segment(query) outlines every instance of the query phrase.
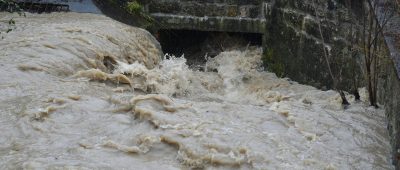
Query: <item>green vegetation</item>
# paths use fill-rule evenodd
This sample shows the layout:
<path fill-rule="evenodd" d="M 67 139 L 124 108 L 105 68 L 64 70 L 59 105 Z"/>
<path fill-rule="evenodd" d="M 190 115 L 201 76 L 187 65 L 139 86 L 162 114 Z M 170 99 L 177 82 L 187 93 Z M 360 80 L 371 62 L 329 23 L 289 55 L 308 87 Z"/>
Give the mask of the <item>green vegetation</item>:
<path fill-rule="evenodd" d="M 139 14 L 143 12 L 143 8 L 141 4 L 140 4 L 136 1 L 131 1 L 133 2 L 128 2 L 126 8 L 129 13 L 134 14 Z"/>
<path fill-rule="evenodd" d="M 265 50 L 265 52 L 262 59 L 264 64 L 267 66 L 267 70 L 273 72 L 279 77 L 284 77 L 285 73 L 285 67 L 283 63 L 278 61 L 278 60 L 274 58 L 274 53 L 273 49 L 269 48 Z"/>
<path fill-rule="evenodd" d="M 127 3 L 125 7 L 126 11 L 131 14 L 134 15 L 138 16 L 144 19 L 147 22 L 145 22 L 140 26 L 147 29 L 153 26 L 154 20 L 154 19 L 145 12 L 144 8 L 138 1 L 134 0 L 127 2 Z"/>
<path fill-rule="evenodd" d="M 135 0 L 133 1 L 127 2 L 125 8 L 127 12 L 133 15 L 137 15 L 141 17 L 147 21 L 148 22 L 148 26 L 152 25 L 152 24 L 154 21 L 154 19 L 146 13 L 143 7 L 140 3 Z"/>

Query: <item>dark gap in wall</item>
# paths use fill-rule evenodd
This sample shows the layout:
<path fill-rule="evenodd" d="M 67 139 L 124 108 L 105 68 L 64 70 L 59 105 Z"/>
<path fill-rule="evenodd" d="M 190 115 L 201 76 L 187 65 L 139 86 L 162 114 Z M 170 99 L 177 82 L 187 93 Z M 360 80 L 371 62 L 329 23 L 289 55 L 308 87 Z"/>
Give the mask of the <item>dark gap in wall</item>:
<path fill-rule="evenodd" d="M 212 57 L 217 56 L 220 52 L 234 49 L 241 50 L 245 50 L 247 45 L 254 46 L 262 46 L 262 34 L 252 33 L 244 33 L 222 32 L 210 32 L 206 31 L 186 30 L 172 30 L 162 29 L 157 32 L 156 35 L 162 47 L 164 53 L 172 54 L 178 57 L 180 57 L 183 53 L 189 66 L 194 67 L 205 63 L 205 55 Z"/>

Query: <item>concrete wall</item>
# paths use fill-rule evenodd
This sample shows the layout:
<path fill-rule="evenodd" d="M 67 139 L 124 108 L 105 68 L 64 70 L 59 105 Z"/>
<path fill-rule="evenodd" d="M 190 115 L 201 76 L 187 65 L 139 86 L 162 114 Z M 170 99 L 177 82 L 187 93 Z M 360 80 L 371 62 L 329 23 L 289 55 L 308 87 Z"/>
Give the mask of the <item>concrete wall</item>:
<path fill-rule="evenodd" d="M 384 39 L 387 47 L 388 53 L 387 57 L 382 60 L 384 66 L 381 71 L 379 83 L 379 89 L 378 94 L 380 102 L 385 105 L 385 113 L 387 117 L 388 121 L 388 129 L 390 136 L 390 141 L 392 145 L 393 160 L 393 164 L 396 165 L 397 169 L 400 169 L 400 102 L 400 37 L 400 14 L 398 10 L 388 23 L 384 30 Z M 380 11 L 384 11 L 385 7 L 379 5 Z M 400 1 L 397 1 L 397 8 L 400 8 Z M 392 5 L 389 7 L 393 7 L 396 5 Z M 377 15 L 381 14 L 377 11 Z"/>
<path fill-rule="evenodd" d="M 387 127 L 390 137 L 390 142 L 392 146 L 392 152 L 393 164 L 398 168 L 400 168 L 400 155 L 399 151 L 400 147 L 400 81 L 397 71 L 394 66 L 393 60 L 389 58 L 386 58 L 385 65 L 382 69 L 382 73 L 380 74 L 379 87 L 378 94 L 380 103 L 384 104 L 385 109 L 385 113 L 388 121 Z"/>
<path fill-rule="evenodd" d="M 258 18 L 262 16 L 261 11 L 260 4 L 262 4 L 262 0 L 236 1 L 230 0 L 232 1 L 214 0 L 200 0 L 196 1 L 184 0 L 154 0 L 145 2 L 149 4 L 149 13 L 165 13 L 179 15 L 191 16 L 204 17 L 204 16 L 213 17 L 217 16 L 219 17 L 223 16 L 232 17 L 241 17 Z"/>
<path fill-rule="evenodd" d="M 143 18 L 143 17 L 136 15 L 130 13 L 126 11 L 125 6 L 126 8 L 126 0 L 93 0 L 93 1 L 97 7 L 101 10 L 101 12 L 109 17 L 110 17 L 123 23 L 138 27 L 142 27 L 143 28 L 150 23 Z"/>
<path fill-rule="evenodd" d="M 265 62 L 270 70 L 275 72 L 281 76 L 286 76 L 299 82 L 312 85 L 324 89 L 331 89 L 333 86 L 333 82 L 329 72 L 326 58 L 324 52 L 325 47 L 332 71 L 333 75 L 340 80 L 338 87 L 345 90 L 350 91 L 362 86 L 362 77 L 358 76 L 361 69 L 354 59 L 361 56 L 355 54 L 351 55 L 349 49 L 350 42 L 349 37 L 355 33 L 356 28 L 352 29 L 352 21 L 350 18 L 350 11 L 342 4 L 329 0 L 296 1 L 292 0 L 280 0 L 272 4 L 272 12 L 268 20 L 268 37 L 266 45 L 266 51 Z M 319 23 L 321 25 L 322 37 L 319 28 Z"/>
<path fill-rule="evenodd" d="M 191 30 L 210 31 L 233 32 L 260 33 L 264 33 L 266 29 L 265 26 L 266 21 L 263 10 L 263 0 L 257 0 L 242 1 L 238 0 L 199 0 L 195 1 L 191 0 L 151 0 L 149 1 L 143 1 L 143 3 L 146 7 L 147 12 L 156 20 L 156 26 L 162 29 L 182 29 Z"/>
<path fill-rule="evenodd" d="M 268 20 L 269 29 L 267 32 L 268 37 L 266 45 L 265 61 L 267 68 L 275 72 L 279 75 L 286 76 L 294 80 L 305 84 L 309 84 L 324 89 L 328 89 L 332 88 L 333 83 L 329 73 L 326 60 L 325 60 L 323 48 L 330 50 L 329 60 L 331 64 L 333 73 L 340 80 L 338 88 L 351 92 L 358 87 L 365 87 L 365 82 L 362 76 L 362 54 L 351 53 L 348 46 L 352 43 L 361 43 L 352 41 L 351 35 L 356 35 L 360 36 L 361 33 L 356 31 L 356 27 L 360 30 L 361 25 L 358 19 L 362 18 L 359 9 L 361 0 L 352 0 L 354 8 L 350 10 L 344 2 L 337 0 L 313 0 L 307 1 L 285 0 L 278 0 L 276 1 L 268 1 L 272 6 L 272 12 Z M 400 57 L 400 48 L 399 44 L 400 30 L 400 16 L 396 15 L 389 24 L 387 28 L 384 32 L 384 39 L 387 49 L 387 55 L 380 62 L 382 63 L 379 75 L 378 93 L 379 103 L 384 106 L 388 122 L 388 129 L 392 146 L 393 164 L 400 168 Z M 319 30 L 318 19 L 322 20 L 321 21 L 322 38 Z"/>

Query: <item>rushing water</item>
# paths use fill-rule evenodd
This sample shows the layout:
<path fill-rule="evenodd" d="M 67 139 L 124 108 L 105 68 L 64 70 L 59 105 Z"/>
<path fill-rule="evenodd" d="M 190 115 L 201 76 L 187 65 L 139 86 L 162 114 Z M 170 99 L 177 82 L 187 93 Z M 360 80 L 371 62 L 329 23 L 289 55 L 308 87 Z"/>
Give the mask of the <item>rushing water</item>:
<path fill-rule="evenodd" d="M 0 148 L 0 169 L 183 169 L 194 168 L 217 169 L 392 169 L 389 160 L 390 150 L 383 111 L 368 107 L 365 102 L 355 102 L 353 96 L 348 95 L 351 105 L 344 111 L 339 95 L 333 91 L 323 91 L 285 79 L 278 78 L 272 73 L 261 71 L 261 48 L 251 47 L 245 51 L 227 51 L 208 61 L 204 67 L 205 72 L 193 71 L 185 63 L 186 59 L 169 56 L 162 57 L 158 43 L 146 31 L 121 24 L 105 17 L 89 14 L 60 13 L 41 15 L 30 14 L 25 18 L 17 18 L 17 29 L 7 34 L 0 42 Z M 2 13 L 0 17 L 4 21 L 11 16 Z"/>

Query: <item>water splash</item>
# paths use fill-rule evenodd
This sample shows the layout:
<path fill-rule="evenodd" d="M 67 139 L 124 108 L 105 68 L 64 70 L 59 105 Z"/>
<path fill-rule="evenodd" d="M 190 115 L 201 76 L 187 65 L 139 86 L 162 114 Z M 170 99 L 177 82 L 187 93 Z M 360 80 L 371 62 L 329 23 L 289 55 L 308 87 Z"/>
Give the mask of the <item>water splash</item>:
<path fill-rule="evenodd" d="M 18 29 L 9 34 L 0 43 L 1 64 L 0 71 L 0 128 L 5 129 L 0 135 L 0 169 L 181 169 L 194 168 L 217 169 L 391 169 L 389 161 L 390 147 L 386 131 L 383 110 L 377 110 L 361 102 L 355 102 L 353 96 L 347 95 L 351 105 L 346 111 L 342 109 L 340 96 L 335 91 L 323 91 L 285 79 L 278 78 L 275 74 L 262 71 L 261 66 L 262 49 L 250 46 L 246 51 L 227 51 L 207 60 L 205 72 L 190 70 L 184 57 L 162 56 L 157 44 L 147 32 L 118 23 L 97 15 L 68 13 L 64 14 L 30 15 L 25 18 L 17 18 Z"/>

